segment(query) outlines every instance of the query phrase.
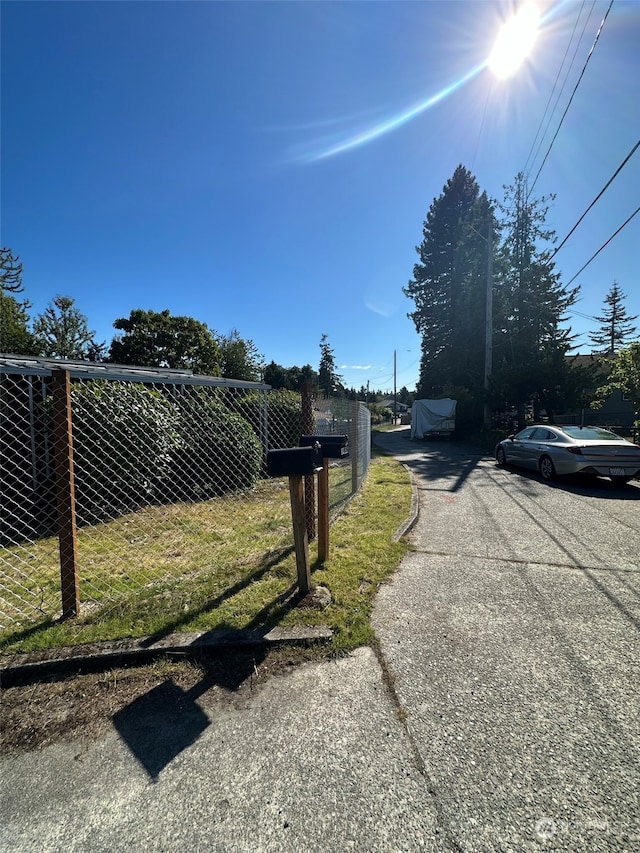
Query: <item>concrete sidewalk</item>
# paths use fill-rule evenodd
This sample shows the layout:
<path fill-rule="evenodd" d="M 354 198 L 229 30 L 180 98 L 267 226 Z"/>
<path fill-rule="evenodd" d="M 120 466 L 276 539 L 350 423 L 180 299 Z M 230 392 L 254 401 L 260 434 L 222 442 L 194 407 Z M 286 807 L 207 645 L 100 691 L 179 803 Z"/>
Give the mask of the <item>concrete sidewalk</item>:
<path fill-rule="evenodd" d="M 168 681 L 115 715 L 111 732 L 96 741 L 57 745 L 0 762 L 1 851 L 214 851 L 463 851 L 467 853 L 521 853 L 525 851 L 640 851 L 638 783 L 640 776 L 638 725 L 638 562 L 640 531 L 635 491 L 568 491 L 502 471 L 474 449 L 409 441 L 406 429 L 382 435 L 379 442 L 411 469 L 421 510 L 409 535 L 414 547 L 393 579 L 379 590 L 374 616 L 381 658 L 368 647 L 333 662 L 307 664 L 270 680 L 231 703 L 204 689 L 185 691 Z"/>
<path fill-rule="evenodd" d="M 1 762 L 2 824 L 0 850 L 15 853 L 72 853 L 111 853 L 122 850 L 197 853 L 201 851 L 254 851 L 448 850 L 440 835 L 434 802 L 373 651 L 364 647 L 348 657 L 327 663 L 305 665 L 284 676 L 275 676 L 237 706 L 209 701 L 207 694 L 194 698 L 168 682 L 116 716 L 112 732 L 98 741 L 56 745 Z"/>

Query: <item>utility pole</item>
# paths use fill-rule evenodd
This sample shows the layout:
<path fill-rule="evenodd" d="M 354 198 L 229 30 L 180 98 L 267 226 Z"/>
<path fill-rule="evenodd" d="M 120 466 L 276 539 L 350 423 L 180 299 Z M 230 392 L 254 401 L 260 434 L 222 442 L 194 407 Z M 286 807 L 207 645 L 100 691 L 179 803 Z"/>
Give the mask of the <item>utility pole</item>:
<path fill-rule="evenodd" d="M 488 394 L 489 387 L 492 370 L 492 347 L 493 325 L 492 319 L 493 307 L 493 271 L 492 216 L 488 221 L 487 248 L 488 253 L 487 274 L 486 299 L 485 332 L 484 393 Z M 491 413 L 489 403 L 485 399 L 484 412 L 484 424 L 486 428 L 490 428 L 491 424 Z"/>
<path fill-rule="evenodd" d="M 396 425 L 397 417 L 397 401 L 396 378 L 396 351 L 394 348 L 394 426 Z"/>

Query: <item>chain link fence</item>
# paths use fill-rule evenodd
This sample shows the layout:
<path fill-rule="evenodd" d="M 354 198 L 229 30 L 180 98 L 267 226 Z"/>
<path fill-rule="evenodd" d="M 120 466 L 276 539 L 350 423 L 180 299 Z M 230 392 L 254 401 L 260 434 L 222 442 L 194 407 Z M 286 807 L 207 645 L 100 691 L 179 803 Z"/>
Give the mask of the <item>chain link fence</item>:
<path fill-rule="evenodd" d="M 304 431 L 347 433 L 352 457 L 331 468 L 330 505 L 334 512 L 361 486 L 370 460 L 370 428 L 366 406 L 340 401 L 315 402 L 312 421 L 304 422 L 302 395 L 255 383 L 194 376 L 187 373 L 9 357 L 0 359 L 0 630 L 5 631 L 79 614 L 125 611 L 137 595 L 163 596 L 169 588 L 195 582 L 202 573 L 217 575 L 222 592 L 231 563 L 247 560 L 252 547 L 275 551 L 288 547 L 292 535 L 287 491 L 282 482 L 265 478 L 266 449 L 297 446 Z M 312 519 L 307 522 L 313 537 Z"/>

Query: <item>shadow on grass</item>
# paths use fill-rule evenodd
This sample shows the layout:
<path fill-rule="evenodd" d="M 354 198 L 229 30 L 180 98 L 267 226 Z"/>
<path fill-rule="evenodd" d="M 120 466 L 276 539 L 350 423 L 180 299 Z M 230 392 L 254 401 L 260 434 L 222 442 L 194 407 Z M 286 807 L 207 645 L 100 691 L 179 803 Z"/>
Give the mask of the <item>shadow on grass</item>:
<path fill-rule="evenodd" d="M 45 617 L 43 621 L 30 626 L 30 627 L 18 630 L 10 634 L 4 636 L 0 642 L 0 651 L 4 648 L 9 646 L 17 642 L 22 642 L 39 633 L 47 630 L 53 626 L 59 624 L 59 620 L 54 619 L 50 617 Z"/>
<path fill-rule="evenodd" d="M 281 550 L 275 555 L 264 561 L 253 571 L 239 580 L 216 597 L 205 602 L 201 606 L 167 622 L 163 628 L 143 640 L 141 644 L 143 648 L 152 645 L 168 635 L 176 632 L 199 616 L 212 611 L 219 607 L 227 600 L 243 591 L 247 587 L 261 578 L 288 557 L 293 551 L 293 545 Z M 253 626 L 256 617 L 250 622 Z M 274 605 L 270 604 L 269 608 Z"/>
<path fill-rule="evenodd" d="M 218 595 L 203 602 L 201 606 L 191 609 L 186 613 L 181 613 L 173 618 L 169 614 L 163 627 L 141 641 L 141 648 L 147 648 L 170 634 L 178 632 L 200 615 L 214 611 L 229 599 L 238 594 L 272 570 L 287 558 L 294 550 L 293 546 L 288 546 L 269 556 L 266 555 L 255 569 L 225 589 Z M 0 642 L 0 650 L 22 642 L 63 624 L 62 620 L 48 617 L 41 622 L 5 635 Z M 278 596 L 274 602 L 269 604 L 264 611 L 275 613 L 280 606 Z M 251 618 L 250 626 L 264 624 L 259 620 L 263 611 Z M 94 625 L 101 620 L 99 611 L 91 615 L 89 622 Z M 65 620 L 66 624 L 82 629 L 82 623 L 74 620 Z M 126 597 L 118 603 L 120 607 L 128 606 Z M 286 597 L 291 594 L 288 589 L 282 596 Z M 277 617 L 272 614 L 271 625 Z M 104 615 L 109 615 L 109 607 Z"/>

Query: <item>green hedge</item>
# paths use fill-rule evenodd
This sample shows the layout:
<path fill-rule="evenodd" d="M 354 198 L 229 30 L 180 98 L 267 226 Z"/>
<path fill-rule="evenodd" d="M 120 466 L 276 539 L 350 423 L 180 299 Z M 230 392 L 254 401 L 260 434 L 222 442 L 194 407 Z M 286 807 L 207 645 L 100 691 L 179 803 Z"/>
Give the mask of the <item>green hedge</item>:
<path fill-rule="evenodd" d="M 268 391 L 267 400 L 268 422 L 268 448 L 273 449 L 299 446 L 302 430 L 302 410 L 301 397 L 299 393 L 283 389 L 276 389 Z M 235 401 L 233 405 L 234 410 L 249 422 L 257 436 L 261 436 L 261 425 L 260 421 L 261 401 L 256 392 Z"/>
<path fill-rule="evenodd" d="M 254 486 L 259 476 L 263 457 L 263 449 L 249 422 L 223 404 L 224 392 L 196 387 L 187 387 L 177 399 L 176 405 L 179 416 L 180 447 L 173 460 L 172 485 L 174 494 L 178 499 L 186 498 L 202 500 L 233 491 L 248 489 Z"/>
<path fill-rule="evenodd" d="M 179 420 L 175 405 L 161 393 L 137 384 L 128 385 L 104 380 L 97 380 L 84 383 L 73 383 L 72 392 L 73 453 L 78 521 L 88 523 L 135 509 L 142 504 L 155 501 L 166 487 L 171 473 L 173 456 L 180 445 Z"/>

